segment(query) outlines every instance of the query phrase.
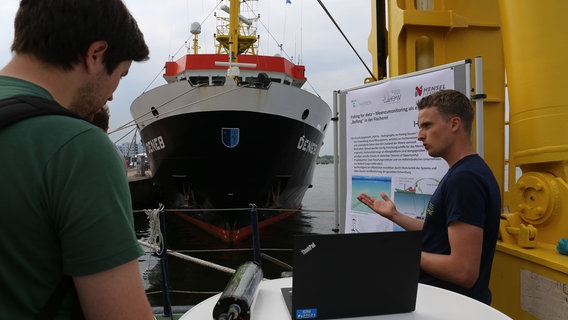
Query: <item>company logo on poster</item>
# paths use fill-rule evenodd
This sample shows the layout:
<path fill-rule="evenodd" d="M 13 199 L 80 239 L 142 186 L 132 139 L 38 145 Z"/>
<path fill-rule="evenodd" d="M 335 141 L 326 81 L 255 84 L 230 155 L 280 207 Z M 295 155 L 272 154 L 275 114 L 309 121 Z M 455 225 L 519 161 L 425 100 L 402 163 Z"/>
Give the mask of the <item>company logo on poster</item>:
<path fill-rule="evenodd" d="M 429 86 L 425 86 L 421 85 L 415 87 L 415 91 L 414 96 L 417 97 L 424 97 L 441 90 L 445 90 L 447 85 L 443 84 L 437 84 L 439 85 Z"/>

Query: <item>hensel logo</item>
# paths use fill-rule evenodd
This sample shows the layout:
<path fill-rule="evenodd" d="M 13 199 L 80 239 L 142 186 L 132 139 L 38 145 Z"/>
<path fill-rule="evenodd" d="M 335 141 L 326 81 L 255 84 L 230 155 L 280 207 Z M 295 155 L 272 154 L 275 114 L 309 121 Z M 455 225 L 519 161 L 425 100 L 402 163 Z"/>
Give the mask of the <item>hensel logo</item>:
<path fill-rule="evenodd" d="M 418 97 L 427 96 L 435 92 L 446 89 L 445 84 L 437 84 L 439 85 L 427 86 L 416 86 L 415 89 L 415 97 Z"/>
<path fill-rule="evenodd" d="M 418 87 L 420 86 L 416 86 L 415 89 L 415 97 L 420 96 L 422 96 L 423 89 L 422 86 Z"/>

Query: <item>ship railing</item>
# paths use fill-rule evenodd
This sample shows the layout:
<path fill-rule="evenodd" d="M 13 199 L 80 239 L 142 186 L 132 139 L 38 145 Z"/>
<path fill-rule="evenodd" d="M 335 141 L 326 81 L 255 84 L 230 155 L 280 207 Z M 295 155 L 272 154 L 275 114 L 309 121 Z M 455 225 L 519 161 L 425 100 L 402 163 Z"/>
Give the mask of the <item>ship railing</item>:
<path fill-rule="evenodd" d="M 175 250 L 167 249 L 167 245 L 165 242 L 165 237 L 162 233 L 165 227 L 165 221 L 164 216 L 166 213 L 183 212 L 194 212 L 203 211 L 203 209 L 165 209 L 161 206 L 157 209 L 133 210 L 134 213 L 144 213 L 148 216 L 150 233 L 148 237 L 148 241 L 138 240 L 141 245 L 153 250 L 158 256 L 162 257 L 168 255 L 219 271 L 232 274 L 237 270 L 185 254 L 186 253 L 220 252 L 227 251 L 254 251 L 256 248 L 243 248 L 239 249 L 235 248 L 225 249 L 201 250 Z M 260 255 L 261 258 L 277 265 L 286 270 L 281 274 L 284 276 L 292 271 L 293 267 L 286 263 L 265 253 L 258 252 L 254 255 Z M 220 212 L 225 211 L 240 211 L 251 210 L 250 206 L 245 208 L 235 208 L 207 209 L 207 210 Z M 296 209 L 285 209 L 290 212 L 333 212 L 333 210 L 318 210 Z M 292 251 L 292 249 L 272 248 L 262 248 L 262 251 Z M 283 209 L 269 208 L 258 208 L 254 207 L 255 210 L 270 211 L 280 211 Z"/>
<path fill-rule="evenodd" d="M 182 212 L 199 212 L 208 211 L 212 212 L 219 211 L 219 212 L 224 211 L 241 211 L 250 210 L 250 207 L 245 207 L 241 208 L 219 208 L 215 209 L 191 208 L 167 209 L 163 209 L 163 212 L 167 213 Z M 333 212 L 333 209 L 325 209 L 321 210 L 313 209 L 293 209 L 271 208 L 257 208 L 257 210 L 266 211 L 283 211 L 283 210 L 291 212 L 307 212 L 305 213 L 314 212 Z M 144 213 L 147 209 L 142 209 L 140 210 L 133 210 L 133 213 Z"/>
<path fill-rule="evenodd" d="M 226 273 L 234 274 L 237 270 L 182 253 L 183 250 L 175 250 L 167 249 L 167 245 L 165 231 L 165 216 L 167 212 L 184 211 L 203 211 L 203 209 L 166 209 L 160 204 L 159 208 L 155 209 L 137 210 L 133 212 L 144 212 L 148 217 L 150 229 L 149 241 L 137 240 L 141 245 L 151 249 L 160 257 L 160 261 L 162 272 L 162 281 L 163 291 L 147 292 L 147 294 L 159 293 L 163 294 L 164 302 L 163 313 L 166 317 L 172 315 L 172 308 L 169 293 L 175 293 L 202 294 L 215 294 L 219 292 L 202 292 L 171 290 L 169 289 L 167 272 L 168 268 L 167 255 L 191 262 Z M 254 251 L 255 261 L 263 259 L 276 264 L 284 269 L 289 271 L 282 272 L 282 277 L 290 276 L 293 267 L 265 253 L 260 253 L 260 246 L 257 238 L 255 241 L 254 237 L 258 237 L 258 232 L 255 236 L 253 231 L 253 248 L 247 249 L 197 250 L 190 250 L 193 252 L 219 251 L 228 250 L 234 251 L 239 250 L 250 250 Z M 252 208 L 233 208 L 215 209 L 215 211 L 224 211 L 251 210 L 251 219 L 256 217 L 256 210 L 283 210 L 272 208 L 257 208 L 255 204 L 251 204 Z M 289 209 L 289 211 L 317 212 L 327 212 L 331 210 L 319 210 Z M 293 249 L 268 249 L 264 248 L 263 251 L 276 250 L 286 250 L 290 251 Z"/>

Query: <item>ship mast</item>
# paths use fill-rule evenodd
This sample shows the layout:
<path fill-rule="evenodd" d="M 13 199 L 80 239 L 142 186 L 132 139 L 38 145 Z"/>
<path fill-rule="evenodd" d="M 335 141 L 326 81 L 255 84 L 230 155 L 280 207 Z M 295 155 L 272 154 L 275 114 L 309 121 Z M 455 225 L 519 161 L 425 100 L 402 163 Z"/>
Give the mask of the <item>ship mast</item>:
<path fill-rule="evenodd" d="M 222 62 L 216 61 L 215 64 L 219 66 L 228 66 L 228 76 L 233 77 L 239 76 L 239 67 L 256 68 L 256 64 L 246 64 L 238 63 L 238 55 L 249 52 L 255 55 L 255 43 L 257 42 L 256 29 L 252 24 L 252 20 L 256 20 L 257 18 L 248 19 L 240 14 L 240 5 L 241 0 L 229 0 L 230 7 L 222 6 L 221 9 L 229 14 L 229 19 L 221 18 L 225 22 L 225 26 L 218 27 L 218 33 L 215 38 L 219 42 L 218 53 L 223 49 L 228 53 L 228 62 Z M 229 23 L 227 27 L 226 23 L 227 19 Z"/>
<path fill-rule="evenodd" d="M 230 34 L 229 39 L 230 50 L 229 55 L 229 60 L 230 64 L 238 62 L 239 44 L 239 35 L 240 37 L 239 28 L 240 1 L 241 0 L 230 0 L 230 7 L 229 30 Z"/>

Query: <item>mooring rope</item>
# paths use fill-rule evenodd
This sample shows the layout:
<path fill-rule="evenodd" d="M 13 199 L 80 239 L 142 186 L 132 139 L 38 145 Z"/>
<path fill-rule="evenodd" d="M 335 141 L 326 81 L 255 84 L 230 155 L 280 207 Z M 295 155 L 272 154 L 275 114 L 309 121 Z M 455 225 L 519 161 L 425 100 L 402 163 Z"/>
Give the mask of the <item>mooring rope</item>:
<path fill-rule="evenodd" d="M 261 253 L 261 257 L 269 261 L 274 263 L 279 266 L 288 270 L 288 271 L 292 271 L 293 269 L 293 267 L 286 263 L 267 254 L 263 253 Z"/>
<path fill-rule="evenodd" d="M 172 248 L 171 250 L 182 253 L 205 253 L 226 252 L 240 252 L 251 251 L 254 249 L 250 248 L 238 248 L 216 249 L 178 249 Z M 290 248 L 289 248 L 262 248 L 262 251 L 274 251 L 278 252 L 281 251 L 290 252 L 294 250 Z"/>
<path fill-rule="evenodd" d="M 170 293 L 185 294 L 197 294 L 210 295 L 214 295 L 220 293 L 220 291 L 197 291 L 177 290 L 169 290 Z M 147 291 L 146 294 L 148 295 L 163 294 L 163 292 L 162 290 L 158 290 L 156 291 Z"/>
<path fill-rule="evenodd" d="M 153 247 L 156 254 L 161 255 L 164 249 L 163 241 L 163 237 L 160 226 L 159 214 L 165 208 L 161 203 L 158 209 L 147 209 L 143 211 L 146 213 L 149 224 L 149 237 L 148 241 Z"/>
<path fill-rule="evenodd" d="M 166 254 L 188 261 L 196 263 L 203 266 L 209 267 L 216 270 L 232 274 L 237 270 L 223 266 L 204 260 L 186 255 L 180 253 L 172 250 L 167 249 Z M 139 243 L 144 246 L 155 250 L 159 249 L 157 246 L 141 240 L 138 240 Z"/>
<path fill-rule="evenodd" d="M 167 213 L 180 212 L 199 212 L 208 211 L 212 212 L 233 211 L 244 211 L 241 213 L 248 213 L 250 210 L 250 208 L 233 208 L 211 209 L 205 209 L 201 208 L 195 209 L 183 209 L 163 209 L 163 211 Z M 257 208 L 257 210 L 262 211 L 278 211 L 301 212 L 334 212 L 334 209 L 323 209 L 319 210 L 313 209 L 288 209 L 266 208 Z M 145 213 L 148 209 L 142 209 L 140 210 L 133 210 L 132 213 Z"/>

